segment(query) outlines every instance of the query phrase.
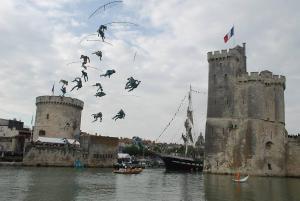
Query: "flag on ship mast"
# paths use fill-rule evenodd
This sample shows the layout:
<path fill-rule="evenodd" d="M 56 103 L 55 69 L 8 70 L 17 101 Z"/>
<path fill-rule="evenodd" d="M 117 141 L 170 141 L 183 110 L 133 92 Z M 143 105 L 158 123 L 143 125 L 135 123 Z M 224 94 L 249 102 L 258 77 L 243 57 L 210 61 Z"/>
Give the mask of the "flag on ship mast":
<path fill-rule="evenodd" d="M 224 36 L 224 42 L 227 43 L 227 42 L 234 34 L 234 26 L 232 26 L 232 27 L 228 33 Z"/>

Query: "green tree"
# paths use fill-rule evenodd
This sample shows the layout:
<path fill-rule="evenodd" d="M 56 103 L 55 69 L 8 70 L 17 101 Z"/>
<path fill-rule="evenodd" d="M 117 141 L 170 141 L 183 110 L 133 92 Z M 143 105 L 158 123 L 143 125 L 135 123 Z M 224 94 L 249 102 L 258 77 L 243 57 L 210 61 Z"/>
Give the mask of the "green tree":
<path fill-rule="evenodd" d="M 142 151 L 140 150 L 138 146 L 134 145 L 128 145 L 130 146 L 126 146 L 123 151 L 125 153 L 127 153 L 132 156 L 132 155 L 136 156 L 138 155 L 142 155 Z"/>

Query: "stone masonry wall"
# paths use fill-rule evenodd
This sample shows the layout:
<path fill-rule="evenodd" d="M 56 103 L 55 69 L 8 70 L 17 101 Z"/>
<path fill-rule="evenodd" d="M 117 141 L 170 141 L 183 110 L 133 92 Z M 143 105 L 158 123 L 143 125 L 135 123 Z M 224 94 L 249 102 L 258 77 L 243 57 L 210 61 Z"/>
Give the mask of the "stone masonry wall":
<path fill-rule="evenodd" d="M 60 167 L 69 166 L 74 166 L 74 161 L 77 159 L 83 160 L 80 150 L 74 147 L 64 146 L 58 147 L 58 146 L 36 145 L 27 145 L 25 151 L 23 160 L 23 164 L 29 166 L 62 166 Z"/>
<path fill-rule="evenodd" d="M 290 136 L 288 137 L 287 150 L 287 176 L 298 177 L 300 176 L 300 137 L 299 135 L 297 136 Z"/>
<path fill-rule="evenodd" d="M 69 138 L 74 138 L 74 135 L 80 133 L 81 116 L 81 112 L 83 108 L 83 102 L 79 100 L 68 97 L 52 96 L 41 96 L 36 98 L 36 107 L 37 105 L 35 123 L 33 135 L 35 140 L 40 136 L 48 137 Z"/>
<path fill-rule="evenodd" d="M 218 119 L 210 119 L 207 122 L 206 129 L 208 139 L 205 139 L 211 142 L 206 154 L 204 171 L 212 173 L 232 174 L 238 171 L 242 173 L 255 175 L 266 176 L 275 175 L 280 176 L 284 176 L 286 171 L 285 162 L 285 131 L 284 126 L 269 122 L 253 119 L 223 119 L 222 121 Z"/>
<path fill-rule="evenodd" d="M 207 118 L 205 138 L 205 156 L 204 171 L 214 173 L 219 173 L 228 174 L 238 171 L 247 174 L 266 176 L 276 175 L 277 176 L 285 176 L 287 167 L 286 163 L 287 141 L 287 137 L 285 128 L 284 107 L 285 76 L 274 75 L 269 71 L 255 72 L 248 74 L 246 67 L 245 45 L 242 47 L 238 46 L 228 51 L 223 50 L 220 52 L 208 53 L 209 71 L 208 103 Z M 294 155 L 295 148 L 290 148 L 291 155 Z"/>
<path fill-rule="evenodd" d="M 115 163 L 117 162 L 118 144 L 118 138 L 110 137 L 99 136 L 87 135 L 83 135 L 80 139 L 81 146 L 84 152 L 88 152 L 89 154 L 86 160 L 90 167 L 95 167 L 99 166 L 99 159 L 101 162 L 101 166 L 105 167 L 106 166 L 110 166 Z"/>
<path fill-rule="evenodd" d="M 40 144 L 35 143 L 33 144 L 27 144 L 24 154 L 23 163 L 24 165 L 33 166 L 68 166 L 73 167 L 75 160 L 80 160 L 82 164 L 86 167 L 112 167 L 117 161 L 117 157 L 118 139 L 116 138 L 97 136 L 85 136 L 81 138 L 81 147 L 77 147 L 72 145 L 62 145 Z"/>

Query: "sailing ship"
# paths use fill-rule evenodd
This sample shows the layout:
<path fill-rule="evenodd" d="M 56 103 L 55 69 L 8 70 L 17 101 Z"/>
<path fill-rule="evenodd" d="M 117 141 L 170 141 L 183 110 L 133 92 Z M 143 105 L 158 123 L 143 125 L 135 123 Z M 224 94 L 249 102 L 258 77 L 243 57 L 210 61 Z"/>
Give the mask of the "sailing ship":
<path fill-rule="evenodd" d="M 192 89 L 191 86 L 188 95 L 188 100 L 187 117 L 184 123 L 184 125 L 186 132 L 185 134 L 182 134 L 182 138 L 184 142 L 185 148 L 185 154 L 184 156 L 180 156 L 166 155 L 160 154 L 161 159 L 164 161 L 166 170 L 175 171 L 202 171 L 203 169 L 203 160 L 199 158 L 196 158 L 196 156 L 190 156 L 192 157 L 187 156 L 188 150 L 189 145 L 193 145 L 194 144 L 193 135 L 194 126 L 192 103 Z"/>

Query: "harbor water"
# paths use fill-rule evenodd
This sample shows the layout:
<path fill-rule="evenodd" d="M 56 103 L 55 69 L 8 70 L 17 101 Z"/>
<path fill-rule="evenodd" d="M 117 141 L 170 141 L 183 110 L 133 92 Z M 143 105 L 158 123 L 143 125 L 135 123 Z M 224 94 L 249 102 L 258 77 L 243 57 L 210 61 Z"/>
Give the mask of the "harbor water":
<path fill-rule="evenodd" d="M 205 201 L 300 201 L 300 179 L 293 178 L 267 177 L 250 177 L 246 183 L 239 184 L 232 182 L 232 176 L 226 175 L 216 175 L 197 173 L 168 173 L 163 169 L 145 169 L 141 174 L 135 175 L 124 175 L 112 173 L 112 169 L 85 169 L 63 168 L 27 167 L 0 167 L 0 200 L 7 201 L 74 201 L 113 200 L 121 201 L 128 200 L 134 201 L 147 200 L 176 200 L 183 200 L 188 201 L 192 200 Z"/>

